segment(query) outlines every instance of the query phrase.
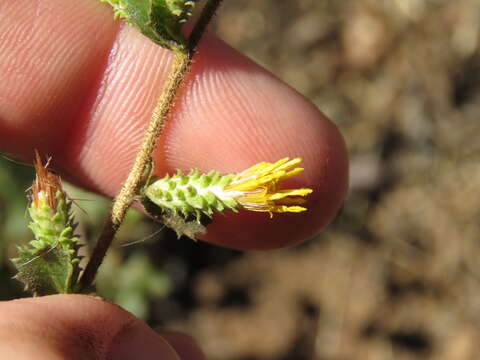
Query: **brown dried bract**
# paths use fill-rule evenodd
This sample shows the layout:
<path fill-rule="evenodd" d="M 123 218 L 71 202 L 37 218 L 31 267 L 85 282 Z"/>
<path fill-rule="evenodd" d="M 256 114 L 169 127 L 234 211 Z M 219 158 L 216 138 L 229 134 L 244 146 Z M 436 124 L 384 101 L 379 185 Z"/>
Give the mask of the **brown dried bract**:
<path fill-rule="evenodd" d="M 60 190 L 63 194 L 60 177 L 47 169 L 48 165 L 48 161 L 44 166 L 38 151 L 35 151 L 35 160 L 34 165 L 36 173 L 36 178 L 31 188 L 33 205 L 38 209 L 45 200 L 49 207 L 56 210 L 57 204 L 56 193 Z"/>

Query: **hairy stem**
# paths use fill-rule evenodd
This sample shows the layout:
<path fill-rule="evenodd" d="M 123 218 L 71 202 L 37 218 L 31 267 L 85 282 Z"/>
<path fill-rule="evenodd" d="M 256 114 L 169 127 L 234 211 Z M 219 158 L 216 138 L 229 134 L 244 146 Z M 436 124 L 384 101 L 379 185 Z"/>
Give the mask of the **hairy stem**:
<path fill-rule="evenodd" d="M 97 272 L 105 255 L 126 215 L 128 209 L 134 201 L 146 172 L 151 163 L 151 155 L 155 147 L 157 140 L 165 126 L 166 120 L 174 105 L 176 97 L 187 75 L 197 47 L 206 29 L 222 0 L 209 0 L 204 7 L 201 14 L 188 39 L 188 49 L 184 51 L 176 51 L 172 67 L 166 83 L 151 117 L 143 140 L 135 159 L 134 164 L 126 180 L 118 194 L 115 198 L 108 217 L 103 227 L 90 259 L 80 280 L 80 291 L 88 291 L 92 285 Z"/>
<path fill-rule="evenodd" d="M 156 141 L 166 124 L 166 118 L 170 112 L 174 104 L 176 96 L 188 71 L 191 59 L 188 53 L 176 52 L 171 70 L 163 91 L 153 112 L 141 146 L 138 152 L 133 166 L 121 190 L 116 198 L 112 208 L 112 221 L 115 225 L 121 223 L 139 188 L 141 181 L 150 162 L 152 153 L 155 147 Z"/>

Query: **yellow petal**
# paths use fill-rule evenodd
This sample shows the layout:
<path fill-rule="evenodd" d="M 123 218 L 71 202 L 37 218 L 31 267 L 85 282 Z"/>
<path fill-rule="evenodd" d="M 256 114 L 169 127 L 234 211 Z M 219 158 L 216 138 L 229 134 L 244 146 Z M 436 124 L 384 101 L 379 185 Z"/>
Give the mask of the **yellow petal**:
<path fill-rule="evenodd" d="M 297 197 L 303 197 L 311 193 L 311 189 L 304 188 L 296 189 L 289 189 L 279 190 L 281 180 L 297 175 L 305 169 L 301 168 L 293 168 L 302 162 L 301 158 L 290 159 L 286 157 L 274 163 L 263 162 L 255 165 L 237 175 L 231 183 L 225 187 L 225 190 L 233 192 L 232 196 L 246 209 L 253 211 L 258 211 L 269 212 L 270 216 L 275 212 L 300 212 L 308 209 L 297 205 L 302 204 L 306 201 Z"/>
<path fill-rule="evenodd" d="M 281 164 L 284 164 L 280 166 L 276 169 L 279 170 L 286 170 L 301 163 L 302 161 L 302 159 L 300 158 L 295 158 L 287 162 Z M 287 159 L 288 161 L 288 158 L 284 158 L 286 159 L 281 159 L 283 160 Z"/>
<path fill-rule="evenodd" d="M 306 211 L 307 210 L 305 207 L 297 206 L 293 206 L 280 205 L 276 206 L 273 206 L 269 208 L 269 211 L 274 212 L 282 213 L 287 212 L 294 212 L 294 213 Z"/>
<path fill-rule="evenodd" d="M 285 179 L 296 175 L 304 171 L 304 168 L 296 168 L 286 173 L 282 178 L 283 179 Z"/>
<path fill-rule="evenodd" d="M 275 193 L 268 196 L 269 200 L 275 200 L 282 199 L 289 196 L 305 196 L 311 193 L 312 191 L 311 189 L 303 188 L 299 189 L 294 189 L 280 190 Z"/>
<path fill-rule="evenodd" d="M 260 175 L 267 174 L 275 170 L 275 171 L 290 160 L 289 159 L 288 157 L 281 159 L 274 163 L 262 163 L 262 165 L 261 169 L 256 169 L 259 174 Z M 251 169 L 255 167 L 255 166 L 251 168 Z"/>

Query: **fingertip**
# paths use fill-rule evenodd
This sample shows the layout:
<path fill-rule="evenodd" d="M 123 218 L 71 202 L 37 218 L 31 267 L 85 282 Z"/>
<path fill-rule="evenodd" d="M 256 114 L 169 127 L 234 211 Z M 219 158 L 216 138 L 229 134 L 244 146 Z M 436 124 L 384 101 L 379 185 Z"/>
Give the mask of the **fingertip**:
<path fill-rule="evenodd" d="M 246 250 L 263 250 L 289 246 L 303 241 L 317 233 L 331 221 L 339 209 L 346 194 L 348 174 L 348 157 L 343 137 L 333 123 L 305 98 L 251 61 L 241 55 L 219 40 L 209 39 L 202 46 L 181 100 L 176 108 L 175 117 L 170 120 L 162 136 L 156 155 L 160 173 L 171 172 L 178 168 L 184 170 L 195 168 L 205 171 L 214 169 L 227 173 L 240 171 L 262 161 L 274 161 L 286 157 L 302 157 L 304 172 L 284 183 L 287 188 L 312 188 L 313 192 L 308 198 L 307 211 L 299 214 L 275 214 L 272 220 L 268 214 L 242 211 L 238 214 L 216 215 L 212 224 L 208 225 L 208 233 L 199 237 L 203 240 L 223 246 Z"/>
<path fill-rule="evenodd" d="M 116 305 L 100 299 L 84 295 L 55 295 L 51 296 L 24 299 L 0 303 L 0 331 L 3 342 L 11 342 L 18 345 L 22 345 L 21 358 L 82 360 L 88 359 L 143 360 L 169 359 L 178 360 L 178 355 L 171 345 L 144 323 Z M 12 350 L 10 346 L 4 347 L 0 346 L 0 357 Z"/>

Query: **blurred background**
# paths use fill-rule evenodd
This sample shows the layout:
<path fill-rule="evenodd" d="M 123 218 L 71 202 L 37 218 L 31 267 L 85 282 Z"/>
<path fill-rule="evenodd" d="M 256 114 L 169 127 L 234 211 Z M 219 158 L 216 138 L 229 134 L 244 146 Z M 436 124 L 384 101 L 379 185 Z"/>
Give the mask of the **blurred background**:
<path fill-rule="evenodd" d="M 480 2 L 476 0 L 226 0 L 213 28 L 225 41 L 254 59 L 314 102 L 343 131 L 350 153 L 350 192 L 343 209 L 331 226 L 311 241 L 294 248 L 265 253 L 243 253 L 176 237 L 132 211 L 103 268 L 98 283 L 100 293 L 145 319 L 149 324 L 188 332 L 197 338 L 210 360 L 363 359 L 477 359 L 480 348 L 480 56 Z M 25 192 L 33 177 L 31 169 L 2 159 L 0 163 L 0 300 L 24 296 L 18 283 L 11 279 L 13 270 L 8 258 L 15 254 L 15 243 L 28 241 Z M 89 215 L 79 211 L 79 235 L 94 237 L 106 213 L 108 201 L 69 186 L 69 193 Z M 143 243 L 123 247 L 141 238 Z"/>

